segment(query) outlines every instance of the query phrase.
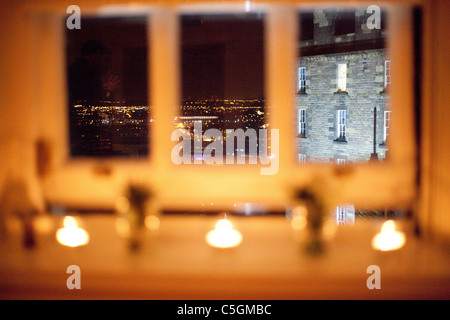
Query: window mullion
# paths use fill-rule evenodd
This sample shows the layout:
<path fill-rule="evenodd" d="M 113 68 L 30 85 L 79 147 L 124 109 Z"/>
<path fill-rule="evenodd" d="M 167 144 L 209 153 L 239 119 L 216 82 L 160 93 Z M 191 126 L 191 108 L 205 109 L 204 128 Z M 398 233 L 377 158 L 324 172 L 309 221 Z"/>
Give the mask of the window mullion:
<path fill-rule="evenodd" d="M 179 88 L 179 56 L 178 17 L 175 11 L 167 9 L 160 9 L 151 17 L 150 22 L 149 43 L 151 43 L 150 60 L 149 66 L 152 71 L 149 77 L 149 89 L 152 93 L 152 100 L 150 104 L 152 111 L 154 122 L 151 129 L 152 163 L 160 170 L 168 170 L 172 164 L 171 157 L 172 145 L 170 140 L 173 129 L 173 122 L 176 115 L 176 110 L 175 106 L 179 104 L 180 89 Z"/>

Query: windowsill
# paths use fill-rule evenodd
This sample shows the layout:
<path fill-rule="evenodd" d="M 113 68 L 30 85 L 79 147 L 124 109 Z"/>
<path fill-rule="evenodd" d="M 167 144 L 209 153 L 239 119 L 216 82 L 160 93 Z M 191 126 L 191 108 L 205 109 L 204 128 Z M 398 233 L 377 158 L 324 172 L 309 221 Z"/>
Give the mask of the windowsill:
<path fill-rule="evenodd" d="M 336 138 L 338 139 L 333 140 L 334 143 L 346 144 L 349 142 L 345 139 L 341 138 Z"/>
<path fill-rule="evenodd" d="M 304 254 L 304 244 L 293 237 L 294 233 L 286 217 L 229 217 L 244 237 L 240 246 L 229 249 L 216 249 L 208 246 L 203 238 L 217 220 L 215 216 L 160 216 L 161 226 L 157 233 L 144 232 L 141 250 L 131 254 L 127 249 L 127 241 L 118 236 L 115 227 L 115 216 L 90 215 L 82 218 L 83 227 L 89 232 L 91 240 L 87 246 L 78 248 L 63 247 L 56 242 L 53 232 L 37 231 L 35 248 L 26 250 L 20 246 L 22 233 L 18 229 L 0 242 L 1 259 L 0 264 L 1 283 L 0 298 L 55 299 L 162 299 L 211 299 L 306 299 L 339 299 L 446 298 L 450 284 L 450 255 L 436 244 L 421 241 L 408 233 L 405 248 L 391 252 L 374 251 L 369 244 L 382 223 L 374 221 L 361 221 L 349 226 L 339 226 L 333 239 L 325 244 L 325 253 L 314 258 Z M 80 266 L 82 290 L 68 290 L 65 283 L 70 275 L 66 273 L 67 267 L 73 264 Z M 370 265 L 378 265 L 381 271 L 381 290 L 369 290 L 365 284 L 369 276 L 366 271 Z"/>
<path fill-rule="evenodd" d="M 297 94 L 300 95 L 307 95 L 306 91 L 297 91 Z"/>
<path fill-rule="evenodd" d="M 300 134 L 296 136 L 298 137 L 296 138 L 300 138 L 305 139 L 308 137 L 305 135 Z"/>
<path fill-rule="evenodd" d="M 380 90 L 380 94 L 388 94 L 389 92 L 387 88 L 384 88 L 381 92 Z"/>
<path fill-rule="evenodd" d="M 382 143 L 381 144 L 380 142 L 379 147 L 387 148 L 387 144 L 384 142 Z"/>
<path fill-rule="evenodd" d="M 336 94 L 343 94 L 348 95 L 348 92 L 346 91 L 337 91 L 333 93 Z"/>

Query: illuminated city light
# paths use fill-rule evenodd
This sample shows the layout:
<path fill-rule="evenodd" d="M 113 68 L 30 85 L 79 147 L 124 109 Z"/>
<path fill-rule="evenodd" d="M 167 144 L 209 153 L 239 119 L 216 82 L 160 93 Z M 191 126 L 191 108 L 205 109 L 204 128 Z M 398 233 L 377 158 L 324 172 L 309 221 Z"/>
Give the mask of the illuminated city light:
<path fill-rule="evenodd" d="M 397 250 L 401 248 L 405 245 L 406 241 L 406 237 L 404 233 L 396 230 L 396 226 L 394 221 L 388 219 L 382 226 L 380 233 L 375 235 L 372 241 L 372 246 L 375 250 L 384 251 L 392 251 Z"/>
<path fill-rule="evenodd" d="M 75 218 L 68 216 L 64 218 L 63 223 L 64 227 L 57 230 L 56 237 L 58 242 L 64 246 L 75 247 L 83 246 L 89 243 L 90 238 L 88 233 L 83 229 L 78 227 L 78 224 Z"/>
<path fill-rule="evenodd" d="M 221 219 L 215 224 L 215 229 L 208 232 L 205 238 L 208 245 L 217 248 L 230 248 L 238 246 L 242 241 L 242 234 L 237 230 L 233 229 L 233 225 L 229 220 L 225 219 Z"/>

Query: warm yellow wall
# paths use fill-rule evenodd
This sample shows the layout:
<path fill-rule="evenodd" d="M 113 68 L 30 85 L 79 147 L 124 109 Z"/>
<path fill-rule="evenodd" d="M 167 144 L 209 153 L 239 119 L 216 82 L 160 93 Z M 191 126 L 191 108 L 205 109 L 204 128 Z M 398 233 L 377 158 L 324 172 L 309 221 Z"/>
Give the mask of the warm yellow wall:
<path fill-rule="evenodd" d="M 450 104 L 449 86 L 450 82 L 449 75 L 450 70 L 448 53 L 450 49 L 450 40 L 448 34 L 450 27 L 448 16 L 450 12 L 450 2 L 445 0 L 436 0 L 429 3 L 429 11 L 426 17 L 425 34 L 425 71 L 426 77 L 424 87 L 424 106 L 423 110 L 424 118 L 423 126 L 424 148 L 422 152 L 423 166 L 423 180 L 424 210 L 427 210 L 431 231 L 440 236 L 450 237 L 450 116 L 449 112 Z"/>

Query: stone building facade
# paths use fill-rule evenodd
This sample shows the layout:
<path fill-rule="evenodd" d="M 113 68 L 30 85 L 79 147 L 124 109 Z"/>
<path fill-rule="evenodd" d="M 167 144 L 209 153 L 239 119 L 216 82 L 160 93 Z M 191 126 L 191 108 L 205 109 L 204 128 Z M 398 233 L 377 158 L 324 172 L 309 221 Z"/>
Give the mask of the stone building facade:
<path fill-rule="evenodd" d="M 319 10 L 309 13 L 301 13 L 300 18 L 301 23 L 300 56 L 298 61 L 297 98 L 297 125 L 299 161 L 330 162 L 341 164 L 355 162 L 368 161 L 374 151 L 374 108 L 376 108 L 375 127 L 376 131 L 375 146 L 378 159 L 384 159 L 387 155 L 387 147 L 385 143 L 389 133 L 390 114 L 387 90 L 390 82 L 390 62 L 387 57 L 385 40 L 387 33 L 384 22 L 385 14 L 381 15 L 381 29 L 369 29 L 366 22 L 369 15 L 364 9 L 351 11 L 335 10 Z"/>

